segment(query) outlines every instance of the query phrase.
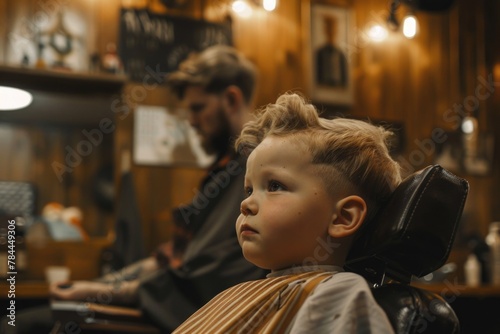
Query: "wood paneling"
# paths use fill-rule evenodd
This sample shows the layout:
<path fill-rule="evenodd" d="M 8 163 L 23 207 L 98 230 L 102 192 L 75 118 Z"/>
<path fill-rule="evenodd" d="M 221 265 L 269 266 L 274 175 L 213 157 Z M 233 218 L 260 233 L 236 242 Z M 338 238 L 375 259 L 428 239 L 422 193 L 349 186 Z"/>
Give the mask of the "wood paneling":
<path fill-rule="evenodd" d="M 491 76 L 495 83 L 493 95 L 491 99 L 487 100 L 486 117 L 488 129 L 495 134 L 495 157 L 493 167 L 493 174 L 492 178 L 488 180 L 490 184 L 491 193 L 486 192 L 485 196 L 490 196 L 490 204 L 489 209 L 491 220 L 496 221 L 500 221 L 500 206 L 497 204 L 500 203 L 500 43 L 496 42 L 500 33 L 500 22 L 499 18 L 500 8 L 500 1 L 486 1 L 485 4 L 485 45 L 487 45 L 486 56 L 486 73 Z"/>
<path fill-rule="evenodd" d="M 2 48 L 0 51 L 0 63 L 4 63 L 5 62 L 6 50 L 6 41 L 7 37 L 8 25 L 7 24 L 3 24 L 1 25 L 0 26 L 0 46 L 1 44 Z M 8 3 L 5 1 L 0 1 L 0 13 L 7 13 L 8 6 L 7 8 Z M 4 18 L 5 20 L 5 14 L 1 16 L 3 23 Z"/>
<path fill-rule="evenodd" d="M 71 272 L 70 277 L 74 280 L 87 280 L 97 278 L 100 274 L 100 270 L 99 266 L 101 251 L 110 245 L 110 240 L 103 238 L 93 238 L 92 240 L 84 242 L 64 242 L 28 243 L 27 247 L 28 261 L 28 272 L 23 274 L 31 280 L 45 280 L 45 269 L 48 264 L 55 266 L 64 266 L 69 268 Z"/>
<path fill-rule="evenodd" d="M 1 142 L 0 147 L 0 156 L 5 157 L 0 160 L 0 180 L 19 181 L 25 181 L 35 183 L 37 194 L 37 214 L 39 214 L 45 205 L 50 202 L 58 202 L 65 206 L 78 206 L 83 212 L 83 220 L 84 228 L 90 235 L 97 236 L 106 235 L 113 218 L 113 213 L 99 209 L 94 200 L 94 179 L 99 170 L 108 164 L 112 164 L 113 138 L 105 134 L 100 145 L 94 146 L 88 156 L 80 156 L 81 162 L 72 159 L 68 164 L 68 155 L 71 150 L 78 152 L 81 143 L 89 140 L 81 133 L 82 129 L 68 129 L 27 126 L 4 125 L 0 127 Z M 65 166 L 69 169 L 60 169 L 54 166 Z"/>
<path fill-rule="evenodd" d="M 458 124 L 445 117 L 446 112 L 458 105 L 466 103 L 468 98 L 474 97 L 479 83 L 478 76 L 487 77 L 493 68 L 485 62 L 485 54 L 493 49 L 493 33 L 488 37 L 485 17 L 485 6 L 489 1 L 475 3 L 459 0 L 447 13 L 417 13 L 421 32 L 412 40 L 404 39 L 400 32 L 392 33 L 387 41 L 376 45 L 368 43 L 359 50 L 359 61 L 357 68 L 356 102 L 351 111 L 353 115 L 375 119 L 403 122 L 407 138 L 407 146 L 402 157 L 411 162 L 414 169 L 418 169 L 433 161 L 434 155 L 424 152 L 418 142 L 429 141 L 433 129 L 456 130 Z M 485 236 L 489 224 L 500 213 L 495 207 L 495 198 L 492 194 L 494 188 L 498 188 L 498 182 L 492 182 L 498 172 L 494 170 L 492 175 L 476 176 L 457 171 L 462 176 L 468 179 L 471 185 L 471 191 L 467 202 L 460 237 L 475 233 Z M 361 31 L 366 27 L 373 13 L 379 13 L 388 7 L 386 1 L 373 0 L 369 2 L 355 1 L 353 6 L 356 13 L 356 26 Z M 479 110 L 471 114 L 478 116 L 480 131 L 490 131 L 498 133 L 500 123 L 491 121 L 494 114 L 492 99 L 479 101 Z M 425 160 L 410 159 L 419 152 L 425 153 Z M 498 11 L 494 14 L 490 14 L 492 20 L 498 20 Z M 498 153 L 495 161 L 499 160 Z"/>

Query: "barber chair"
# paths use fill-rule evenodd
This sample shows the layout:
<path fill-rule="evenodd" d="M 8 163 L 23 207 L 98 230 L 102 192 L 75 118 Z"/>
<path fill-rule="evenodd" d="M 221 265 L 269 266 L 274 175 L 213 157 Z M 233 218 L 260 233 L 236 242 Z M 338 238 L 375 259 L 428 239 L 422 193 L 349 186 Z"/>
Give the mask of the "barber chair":
<path fill-rule="evenodd" d="M 468 183 L 435 164 L 408 176 L 394 192 L 387 204 L 378 212 L 374 219 L 366 223 L 355 241 L 346 263 L 346 270 L 358 273 L 367 279 L 371 284 L 374 297 L 386 313 L 397 334 L 424 333 L 459 333 L 459 321 L 449 304 L 439 295 L 409 285 L 413 276 L 422 277 L 441 267 L 447 260 L 453 243 L 468 191 Z M 160 333 L 155 328 L 147 324 L 139 311 L 124 308 L 91 304 L 83 304 L 84 310 L 76 311 L 75 307 L 67 307 L 73 302 L 53 302 L 54 318 L 58 320 L 61 328 L 69 324 L 81 329 L 83 333 Z"/>
<path fill-rule="evenodd" d="M 346 270 L 355 272 L 365 277 L 372 286 L 372 292 L 376 300 L 386 313 L 396 333 L 459 333 L 460 329 L 458 318 L 448 303 L 439 295 L 409 285 L 413 276 L 422 277 L 441 267 L 447 260 L 452 246 L 468 192 L 468 184 L 466 180 L 457 177 L 438 165 L 433 165 L 409 176 L 400 184 L 384 207 L 378 212 L 374 219 L 364 225 L 352 247 L 345 266 Z"/>

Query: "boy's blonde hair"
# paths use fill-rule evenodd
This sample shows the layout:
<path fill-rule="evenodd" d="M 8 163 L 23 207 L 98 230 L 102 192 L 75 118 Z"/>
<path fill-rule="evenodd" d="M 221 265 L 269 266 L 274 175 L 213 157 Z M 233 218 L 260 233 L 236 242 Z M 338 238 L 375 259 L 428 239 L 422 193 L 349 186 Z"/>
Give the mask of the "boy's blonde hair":
<path fill-rule="evenodd" d="M 286 94 L 279 97 L 275 104 L 270 104 L 257 111 L 256 119 L 246 124 L 235 144 L 237 150 L 247 155 L 268 136 L 293 136 L 298 142 L 303 144 L 311 154 L 313 164 L 318 165 L 318 175 L 324 179 L 327 190 L 331 193 L 344 192 L 358 194 L 364 198 L 368 206 L 369 218 L 381 203 L 385 201 L 401 181 L 400 165 L 389 156 L 388 141 L 393 133 L 381 127 L 358 120 L 339 118 L 329 120 L 319 117 L 316 108 L 311 104 L 306 103 L 302 97 L 296 94 Z"/>

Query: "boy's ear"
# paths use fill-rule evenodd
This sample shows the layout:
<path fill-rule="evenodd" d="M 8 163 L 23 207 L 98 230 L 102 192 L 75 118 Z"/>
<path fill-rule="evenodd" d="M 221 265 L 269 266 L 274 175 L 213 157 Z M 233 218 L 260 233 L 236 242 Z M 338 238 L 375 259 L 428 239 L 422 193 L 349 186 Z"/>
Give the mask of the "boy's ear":
<path fill-rule="evenodd" d="M 336 204 L 336 213 L 332 216 L 332 220 L 328 230 L 330 236 L 334 238 L 344 238 L 353 235 L 359 228 L 362 224 L 367 214 L 367 206 L 365 201 L 359 196 L 352 195 L 339 200 Z"/>

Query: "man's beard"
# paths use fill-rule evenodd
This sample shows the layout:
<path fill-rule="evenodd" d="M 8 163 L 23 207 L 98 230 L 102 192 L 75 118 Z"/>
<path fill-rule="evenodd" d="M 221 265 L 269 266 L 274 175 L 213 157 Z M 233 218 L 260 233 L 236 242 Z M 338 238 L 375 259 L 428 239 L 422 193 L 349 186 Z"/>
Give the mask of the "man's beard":
<path fill-rule="evenodd" d="M 228 150 L 230 145 L 231 131 L 230 125 L 222 109 L 218 112 L 219 122 L 219 128 L 217 132 L 213 136 L 209 137 L 201 137 L 202 141 L 201 144 L 206 153 L 210 155 L 214 154 L 219 157 L 225 154 Z"/>

